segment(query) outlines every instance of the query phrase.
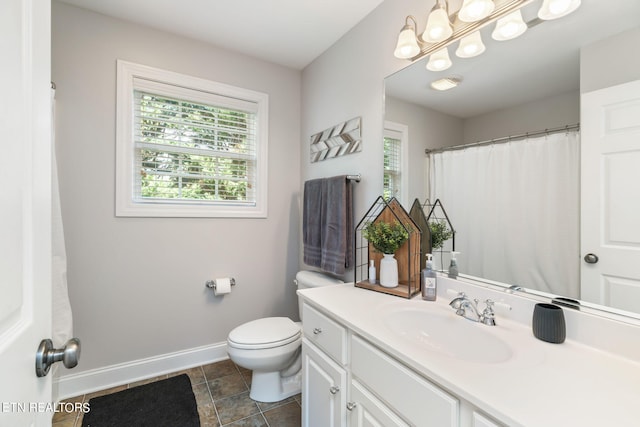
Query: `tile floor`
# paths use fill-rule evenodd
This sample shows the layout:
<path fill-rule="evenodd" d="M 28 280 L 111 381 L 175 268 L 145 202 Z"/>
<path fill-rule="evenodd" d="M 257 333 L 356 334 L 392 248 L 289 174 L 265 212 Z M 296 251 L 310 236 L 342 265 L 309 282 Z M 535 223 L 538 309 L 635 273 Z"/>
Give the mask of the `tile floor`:
<path fill-rule="evenodd" d="M 201 366 L 150 379 L 116 387 L 68 399 L 64 402 L 87 402 L 90 398 L 112 393 L 169 377 L 185 373 L 190 377 L 194 394 L 198 405 L 201 427 L 301 427 L 301 396 L 297 395 L 277 403 L 262 403 L 254 401 L 249 397 L 249 391 L 251 380 L 251 371 L 239 367 L 229 360 Z M 83 413 L 67 413 L 59 412 L 53 417 L 53 427 L 81 427 Z"/>

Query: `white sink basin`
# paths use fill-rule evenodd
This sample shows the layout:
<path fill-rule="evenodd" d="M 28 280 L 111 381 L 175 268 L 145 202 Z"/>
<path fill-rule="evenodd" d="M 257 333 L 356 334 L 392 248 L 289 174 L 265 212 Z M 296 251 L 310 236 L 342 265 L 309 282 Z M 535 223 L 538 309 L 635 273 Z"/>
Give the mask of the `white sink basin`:
<path fill-rule="evenodd" d="M 456 315 L 453 311 L 449 314 L 409 308 L 400 310 L 384 313 L 384 322 L 391 331 L 414 344 L 427 350 L 446 356 L 466 361 L 482 363 L 499 363 L 507 361 L 513 356 L 513 352 L 507 343 L 486 329 L 498 326 L 488 326 L 468 320 Z"/>

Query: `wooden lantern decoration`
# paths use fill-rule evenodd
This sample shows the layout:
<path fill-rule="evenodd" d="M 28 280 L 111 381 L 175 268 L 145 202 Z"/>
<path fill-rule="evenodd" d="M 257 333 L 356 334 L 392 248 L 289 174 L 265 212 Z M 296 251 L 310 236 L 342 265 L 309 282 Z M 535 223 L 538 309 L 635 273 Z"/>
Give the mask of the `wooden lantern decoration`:
<path fill-rule="evenodd" d="M 380 195 L 358 224 L 355 231 L 355 286 L 406 298 L 410 298 L 420 292 L 420 259 L 421 233 L 420 229 L 398 201 L 394 197 L 387 201 Z M 397 222 L 402 225 L 407 232 L 409 237 L 394 254 L 398 264 L 398 272 L 399 286 L 392 288 L 382 287 L 377 279 L 374 284 L 369 281 L 368 268 L 372 259 L 379 275 L 380 267 L 380 261 L 383 257 L 363 235 L 363 231 L 370 222 L 376 223 L 381 221 L 391 224 Z"/>

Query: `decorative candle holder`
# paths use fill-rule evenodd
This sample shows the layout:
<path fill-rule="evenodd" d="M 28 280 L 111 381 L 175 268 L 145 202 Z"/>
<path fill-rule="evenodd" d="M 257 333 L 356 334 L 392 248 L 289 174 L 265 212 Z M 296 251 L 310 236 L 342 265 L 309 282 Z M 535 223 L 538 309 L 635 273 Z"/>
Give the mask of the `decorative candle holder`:
<path fill-rule="evenodd" d="M 562 308 L 553 304 L 539 303 L 535 305 L 533 314 L 532 327 L 534 336 L 540 340 L 552 343 L 561 343 L 565 341 L 566 335 L 566 329 L 565 320 Z"/>

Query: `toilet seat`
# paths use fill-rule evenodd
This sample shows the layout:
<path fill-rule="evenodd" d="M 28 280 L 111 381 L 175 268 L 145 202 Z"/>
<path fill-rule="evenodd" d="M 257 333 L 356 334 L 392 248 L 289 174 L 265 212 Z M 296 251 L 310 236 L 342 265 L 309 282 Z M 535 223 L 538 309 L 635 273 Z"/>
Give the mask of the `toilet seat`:
<path fill-rule="evenodd" d="M 301 338 L 301 327 L 286 317 L 270 317 L 268 318 L 263 318 L 248 322 L 233 329 L 228 336 L 228 344 L 238 349 L 245 349 L 254 350 L 278 347 L 291 343 Z"/>

